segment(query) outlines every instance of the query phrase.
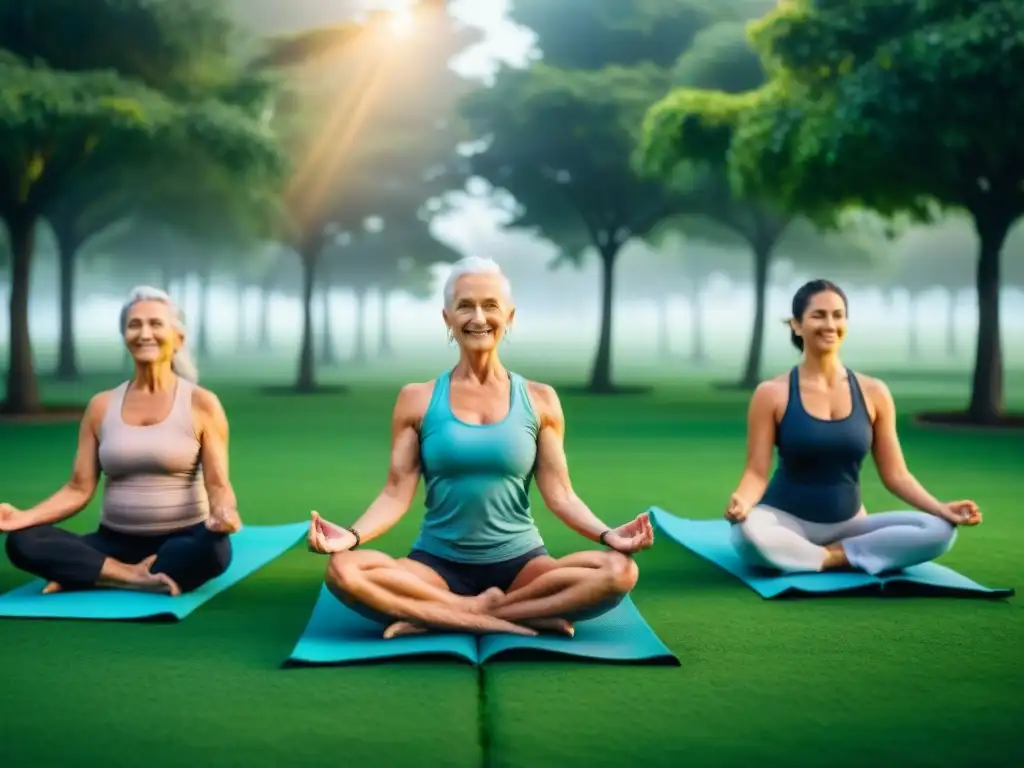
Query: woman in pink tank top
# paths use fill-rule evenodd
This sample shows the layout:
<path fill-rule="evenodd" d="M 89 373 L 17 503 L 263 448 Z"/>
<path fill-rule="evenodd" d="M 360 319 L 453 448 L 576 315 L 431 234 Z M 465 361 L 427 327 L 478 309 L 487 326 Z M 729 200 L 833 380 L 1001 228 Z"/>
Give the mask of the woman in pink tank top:
<path fill-rule="evenodd" d="M 131 380 L 93 397 L 83 416 L 71 480 L 50 498 L 25 511 L 0 503 L 0 531 L 8 532 L 6 551 L 15 567 L 47 580 L 47 591 L 109 587 L 175 594 L 194 590 L 226 570 L 233 556 L 229 536 L 241 527 L 235 496 L 228 475 L 228 424 L 218 397 L 197 385 L 197 371 L 187 351 L 183 320 L 166 292 L 144 287 L 135 289 L 121 312 L 121 332 L 136 369 Z M 90 504 L 102 473 L 105 477 L 100 525 L 96 531 L 81 537 L 56 526 Z"/>

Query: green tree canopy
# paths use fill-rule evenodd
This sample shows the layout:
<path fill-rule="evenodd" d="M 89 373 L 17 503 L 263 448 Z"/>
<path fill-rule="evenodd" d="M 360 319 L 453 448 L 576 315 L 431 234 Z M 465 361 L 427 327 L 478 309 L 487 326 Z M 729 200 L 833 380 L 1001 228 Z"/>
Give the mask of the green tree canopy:
<path fill-rule="evenodd" d="M 502 69 L 493 86 L 470 95 L 464 104 L 464 113 L 486 147 L 472 158 L 472 171 L 514 198 L 516 214 L 509 227 L 531 230 L 556 242 L 566 242 L 566 221 L 574 221 L 589 238 L 602 261 L 602 323 L 599 343 L 589 386 L 594 392 L 611 390 L 611 330 L 615 260 L 622 246 L 633 237 L 641 237 L 679 205 L 672 190 L 659 180 L 640 177 L 630 161 L 643 111 L 668 85 L 665 71 L 652 65 L 607 68 L 599 71 L 566 71 L 539 64 L 528 70 Z"/>
<path fill-rule="evenodd" d="M 39 402 L 28 327 L 28 293 L 35 226 L 94 156 L 115 151 L 125 163 L 144 162 L 158 154 L 168 157 L 203 157 L 246 184 L 258 184 L 282 167 L 276 141 L 265 123 L 255 118 L 252 104 L 220 100 L 220 92 L 234 83 L 230 64 L 194 53 L 205 45 L 205 37 L 220 35 L 225 28 L 216 4 L 146 2 L 142 0 L 88 0 L 79 5 L 46 0 L 36 3 L 0 2 L 5 54 L 0 59 L 0 214 L 7 227 L 12 249 L 11 336 L 6 407 L 16 413 L 37 409 Z M 178 67 L 168 63 L 176 52 L 192 63 Z M 68 18 L 79 20 L 85 31 L 68 27 Z M 147 34 L 162 29 L 161 45 Z M 93 15 L 77 16 L 83 6 Z"/>
<path fill-rule="evenodd" d="M 774 251 L 793 218 L 773 204 L 753 197 L 742 199 L 736 195 L 728 178 L 728 157 L 737 121 L 764 77 L 755 54 L 746 43 L 740 22 L 723 22 L 701 31 L 690 48 L 677 61 L 674 76 L 676 87 L 650 109 L 644 120 L 643 139 L 638 153 L 640 164 L 653 174 L 670 179 L 689 192 L 687 218 L 705 217 L 716 227 L 691 227 L 696 235 L 716 235 L 725 230 L 738 237 L 750 247 L 753 258 L 753 281 L 756 305 L 746 363 L 740 384 L 751 389 L 760 380 L 768 284 Z"/>
<path fill-rule="evenodd" d="M 864 205 L 887 215 L 906 213 L 925 218 L 939 208 L 964 210 L 971 216 L 980 239 L 977 279 L 979 327 L 969 418 L 977 423 L 997 422 L 1004 406 L 999 314 L 1000 256 L 1009 230 L 1024 213 L 1024 155 L 1016 128 L 1024 115 L 1024 4 L 1008 0 L 971 3 L 936 0 L 859 0 L 853 3 L 795 1 L 782 6 L 752 28 L 752 37 L 774 77 L 740 119 L 731 155 L 735 182 L 748 194 L 771 195 L 788 209 L 823 216 L 846 205 Z"/>
<path fill-rule="evenodd" d="M 723 21 L 699 31 L 689 48 L 675 61 L 674 74 L 675 87 L 719 91 L 729 93 L 742 93 L 759 88 L 766 81 L 766 74 L 760 58 L 747 40 L 745 23 L 740 21 Z"/>
<path fill-rule="evenodd" d="M 546 65 L 564 69 L 598 69 L 613 65 L 629 67 L 643 62 L 666 68 L 671 67 L 681 52 L 688 48 L 701 30 L 719 21 L 741 22 L 761 15 L 772 7 L 774 0 L 510 0 L 509 19 L 531 30 L 536 37 L 535 43 Z"/>
<path fill-rule="evenodd" d="M 285 194 L 283 239 L 299 252 L 304 271 L 304 328 L 297 385 L 301 391 L 315 388 L 315 376 L 311 306 L 317 270 L 323 267 L 338 275 L 358 248 L 336 249 L 331 237 L 338 232 L 356 232 L 369 217 L 395 218 L 426 204 L 431 197 L 461 182 L 457 149 L 466 136 L 456 118 L 455 103 L 470 85 L 448 66 L 452 58 L 481 35 L 454 22 L 442 3 L 424 1 L 416 4 L 408 31 L 397 36 L 392 13 L 379 12 L 332 26 L 284 35 L 272 40 L 255 67 L 286 67 L 300 120 L 289 141 L 295 169 Z"/>
<path fill-rule="evenodd" d="M 598 69 L 612 65 L 627 67 L 642 63 L 649 63 L 668 68 L 703 26 L 710 22 L 710 3 L 689 0 L 510 0 L 509 19 L 528 28 L 536 35 L 536 45 L 546 65 L 563 69 Z"/>

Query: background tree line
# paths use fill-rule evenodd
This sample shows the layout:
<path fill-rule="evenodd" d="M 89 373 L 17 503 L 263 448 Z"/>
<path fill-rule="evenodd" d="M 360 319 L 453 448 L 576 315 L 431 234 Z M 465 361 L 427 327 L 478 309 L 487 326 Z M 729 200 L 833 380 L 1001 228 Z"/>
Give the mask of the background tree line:
<path fill-rule="evenodd" d="M 553 243 L 557 266 L 601 264 L 601 326 L 587 387 L 594 392 L 614 392 L 612 333 L 616 292 L 647 292 L 660 303 L 671 289 L 656 277 L 661 268 L 699 304 L 702 282 L 713 272 L 752 274 L 755 308 L 740 386 L 753 387 L 762 375 L 767 289 L 781 260 L 843 280 L 900 286 L 911 298 L 932 287 L 948 290 L 950 313 L 962 286 L 975 284 L 980 318 L 969 418 L 992 423 L 1003 413 L 999 285 L 1022 284 L 1020 247 L 1006 241 L 1022 209 L 1024 159 L 1012 135 L 1013 115 L 996 117 L 996 108 L 1019 109 L 1014 65 L 1022 58 L 1021 9 L 1007 0 L 975 3 L 859 0 L 847 3 L 750 0 L 511 0 L 510 19 L 533 32 L 537 55 L 524 67 L 502 65 L 488 84 L 460 78 L 448 64 L 481 37 L 452 18 L 442 0 L 419 1 L 410 16 L 339 3 L 330 20 L 305 0 L 286 4 L 216 0 L 38 0 L 32 4 L 0 0 L 0 214 L 6 226 L 11 320 L 5 409 L 19 413 L 41 408 L 27 319 L 30 278 L 40 223 L 50 228 L 59 257 L 55 276 L 61 310 L 58 377 L 79 376 L 73 317 L 77 278 L 94 273 L 110 291 L 122 291 L 144 273 L 164 288 L 195 279 L 202 293 L 194 324 L 199 355 L 207 353 L 206 292 L 217 277 L 233 280 L 239 297 L 260 294 L 253 346 L 270 346 L 270 296 L 279 292 L 299 297 L 304 310 L 295 388 L 316 389 L 316 366 L 337 363 L 329 316 L 337 287 L 357 296 L 356 358 L 366 357 L 367 296 L 376 295 L 386 355 L 388 297 L 432 292 L 431 267 L 463 255 L 436 235 L 435 223 L 466 198 L 500 207 L 504 225 Z M 615 270 L 624 252 L 637 245 L 659 252 L 647 279 L 624 280 Z M 749 253 L 746 265 L 724 256 L 726 245 Z M 943 217 L 946 237 L 920 226 Z M 916 324 L 910 323 L 907 348 L 914 352 Z M 951 329 L 946 338 L 951 352 L 960 343 Z M 692 354 L 702 355 L 698 330 Z"/>

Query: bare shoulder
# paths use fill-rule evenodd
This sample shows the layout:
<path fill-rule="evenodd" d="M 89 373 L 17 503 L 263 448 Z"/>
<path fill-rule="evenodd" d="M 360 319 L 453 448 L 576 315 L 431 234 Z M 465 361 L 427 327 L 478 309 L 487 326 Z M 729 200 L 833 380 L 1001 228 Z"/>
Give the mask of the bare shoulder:
<path fill-rule="evenodd" d="M 226 440 L 229 432 L 227 415 L 218 397 L 211 391 L 197 386 L 193 389 L 191 398 L 194 428 L 198 436 L 203 437 L 210 435 L 216 435 Z"/>
<path fill-rule="evenodd" d="M 789 374 L 787 373 L 760 382 L 755 388 L 751 397 L 751 407 L 769 407 L 773 408 L 779 405 L 784 405 L 788 398 L 789 388 Z"/>
<path fill-rule="evenodd" d="M 789 392 L 788 374 L 783 374 L 760 382 L 755 388 L 750 399 L 748 409 L 748 419 L 758 421 L 764 418 L 770 418 L 776 422 L 780 420 L 785 411 L 788 404 Z"/>
<path fill-rule="evenodd" d="M 114 394 L 114 390 L 106 390 L 93 395 L 90 399 L 83 414 L 82 423 L 83 426 L 87 425 L 96 429 L 100 425 L 105 417 Z"/>
<path fill-rule="evenodd" d="M 397 396 L 394 411 L 394 419 L 403 420 L 418 424 L 425 414 L 430 402 L 435 385 L 434 381 L 408 383 L 402 386 Z"/>
<path fill-rule="evenodd" d="M 542 424 L 551 423 L 561 423 L 564 419 L 561 403 L 556 390 L 553 386 L 540 382 L 527 380 L 527 392 L 539 420 Z"/>
<path fill-rule="evenodd" d="M 886 383 L 881 379 L 858 373 L 854 373 L 855 379 L 866 396 L 891 398 L 891 393 Z"/>
<path fill-rule="evenodd" d="M 873 419 L 878 412 L 888 413 L 893 411 L 895 407 L 893 397 L 887 384 L 881 379 L 854 372 L 855 377 L 868 407 L 871 411 L 870 415 Z"/>
<path fill-rule="evenodd" d="M 221 419 L 226 419 L 226 414 L 220 400 L 216 394 L 209 390 L 198 386 L 193 389 L 192 396 L 192 406 L 195 412 L 204 417 L 220 420 Z"/>

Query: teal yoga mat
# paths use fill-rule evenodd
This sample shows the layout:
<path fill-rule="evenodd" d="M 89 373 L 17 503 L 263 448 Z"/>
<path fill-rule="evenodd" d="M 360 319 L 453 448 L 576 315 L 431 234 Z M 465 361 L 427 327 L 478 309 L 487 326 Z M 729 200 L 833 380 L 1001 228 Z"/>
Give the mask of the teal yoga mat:
<path fill-rule="evenodd" d="M 491 660 L 507 659 L 572 657 L 605 662 L 679 666 L 679 661 L 647 624 L 629 597 L 603 616 L 576 624 L 574 638 L 549 635 L 525 637 L 506 634 L 476 636 L 456 633 L 438 633 L 404 636 L 386 640 L 381 637 L 384 628 L 352 611 L 322 587 L 310 620 L 285 664 L 291 666 L 336 665 L 414 657 L 446 657 L 479 665 Z"/>
<path fill-rule="evenodd" d="M 1014 589 L 985 587 L 947 567 L 932 563 L 917 565 L 898 572 L 877 576 L 861 572 L 841 572 L 782 574 L 764 569 L 753 568 L 743 563 L 731 543 L 731 524 L 725 520 L 694 520 L 677 517 L 655 506 L 649 510 L 652 522 L 657 531 L 738 578 L 764 598 L 768 599 L 796 594 L 819 595 L 867 591 L 881 592 L 889 594 L 1004 598 L 1015 594 Z"/>
<path fill-rule="evenodd" d="M 217 595 L 283 554 L 305 536 L 308 530 L 308 522 L 272 526 L 246 526 L 231 538 L 233 551 L 232 563 L 225 572 L 193 592 L 174 597 L 122 590 L 102 589 L 49 594 L 40 594 L 46 582 L 35 580 L 0 596 L 0 617 L 18 618 L 106 620 L 181 620 Z"/>

